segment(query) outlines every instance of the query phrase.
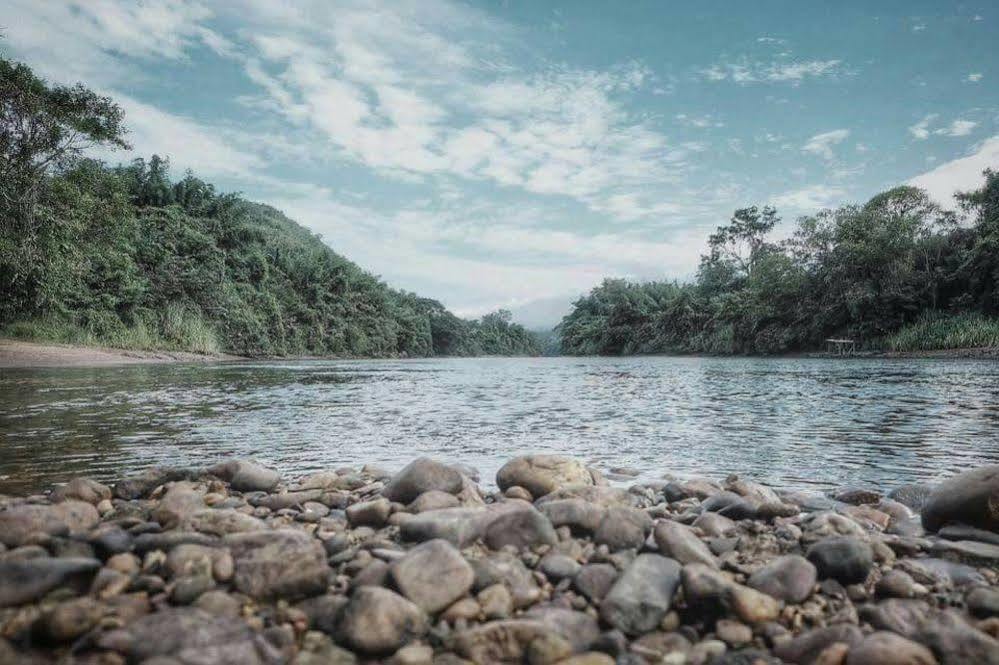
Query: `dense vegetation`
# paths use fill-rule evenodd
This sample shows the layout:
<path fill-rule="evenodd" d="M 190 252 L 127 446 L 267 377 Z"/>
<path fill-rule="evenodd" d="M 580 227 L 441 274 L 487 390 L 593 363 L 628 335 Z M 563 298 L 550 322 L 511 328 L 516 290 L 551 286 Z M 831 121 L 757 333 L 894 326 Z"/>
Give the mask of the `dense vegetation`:
<path fill-rule="evenodd" d="M 112 100 L 81 87 L 50 86 L 24 65 L 0 59 L 0 331 L 12 336 L 133 348 L 161 348 L 257 355 L 300 354 L 370 356 L 537 354 L 536 339 L 502 311 L 471 321 L 459 319 L 437 301 L 394 290 L 331 250 L 318 238 L 271 207 L 246 201 L 237 195 L 217 193 L 211 185 L 189 174 L 174 182 L 169 176 L 167 160 L 156 157 L 113 168 L 83 157 L 86 148 L 96 145 L 127 147 L 123 112 Z"/>
<path fill-rule="evenodd" d="M 709 353 L 745 353 L 768 354 L 821 348 L 826 337 L 843 337 L 856 340 L 865 348 L 908 350 L 999 345 L 999 205 L 999 172 L 987 171 L 983 188 L 959 196 L 966 220 L 937 206 L 920 190 L 906 185 L 881 193 L 862 205 L 848 205 L 799 219 L 792 237 L 777 243 L 768 238 L 779 219 L 773 207 L 738 209 L 728 223 L 711 236 L 694 281 L 637 283 L 609 279 L 578 300 L 558 328 L 564 354 Z"/>

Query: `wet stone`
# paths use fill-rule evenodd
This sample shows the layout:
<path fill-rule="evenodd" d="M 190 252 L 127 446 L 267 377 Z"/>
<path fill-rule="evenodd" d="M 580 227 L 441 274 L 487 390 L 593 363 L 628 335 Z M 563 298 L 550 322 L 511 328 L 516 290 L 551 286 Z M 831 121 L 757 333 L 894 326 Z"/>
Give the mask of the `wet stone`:
<path fill-rule="evenodd" d="M 835 537 L 822 540 L 812 545 L 807 552 L 807 558 L 816 568 L 820 579 L 832 578 L 845 585 L 863 582 L 873 567 L 873 554 L 870 545 L 857 539 L 848 537 Z"/>
<path fill-rule="evenodd" d="M 605 622 L 629 635 L 640 634 L 654 629 L 670 609 L 674 594 L 679 584 L 681 567 L 675 560 L 655 554 L 640 554 L 614 583 L 601 604 L 600 613 Z"/>

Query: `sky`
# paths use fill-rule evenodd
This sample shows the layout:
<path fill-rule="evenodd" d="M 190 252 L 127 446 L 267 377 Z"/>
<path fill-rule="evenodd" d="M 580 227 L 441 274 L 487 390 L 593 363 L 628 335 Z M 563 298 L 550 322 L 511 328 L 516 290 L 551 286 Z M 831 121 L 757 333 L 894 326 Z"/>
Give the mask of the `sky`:
<path fill-rule="evenodd" d="M 922 186 L 943 205 L 954 206 L 953 191 L 977 186 L 984 168 L 999 165 L 999 9 L 992 1 L 674 2 L 371 0 L 272 1 L 0 0 L 0 54 L 24 61 L 54 83 L 80 82 L 114 97 L 125 110 L 134 152 L 99 155 L 112 163 L 154 153 L 169 156 L 175 176 L 189 169 L 220 187 L 272 205 L 318 234 L 331 247 L 396 287 L 439 299 L 459 314 L 474 317 L 503 306 L 530 327 L 554 325 L 576 297 L 609 276 L 639 280 L 691 278 L 709 233 L 741 206 L 772 204 L 780 210 L 785 234 L 799 215 L 858 201 L 902 182 Z"/>

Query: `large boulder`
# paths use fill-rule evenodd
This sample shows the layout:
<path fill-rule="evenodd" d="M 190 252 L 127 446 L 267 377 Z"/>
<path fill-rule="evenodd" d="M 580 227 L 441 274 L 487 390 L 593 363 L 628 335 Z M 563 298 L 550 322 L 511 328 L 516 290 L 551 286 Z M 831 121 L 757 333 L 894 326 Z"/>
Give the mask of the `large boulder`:
<path fill-rule="evenodd" d="M 421 457 L 413 461 L 392 477 L 382 490 L 382 495 L 391 501 L 408 504 L 425 492 L 435 490 L 455 495 L 463 489 L 463 480 L 460 472 L 451 467 L 426 457 Z"/>
<path fill-rule="evenodd" d="M 31 504 L 21 504 L 0 512 L 0 543 L 9 547 L 17 547 L 28 542 L 34 537 L 48 535 L 60 536 L 72 533 L 79 533 L 89 530 L 99 522 L 99 515 L 92 504 L 76 500 L 66 500 L 53 505 Z"/>
<path fill-rule="evenodd" d="M 593 478 L 589 471 L 581 461 L 561 455 L 539 454 L 517 457 L 507 462 L 497 473 L 496 480 L 501 490 L 518 485 L 528 490 L 535 499 L 569 485 L 593 485 Z"/>
<path fill-rule="evenodd" d="M 342 610 L 337 628 L 338 641 L 361 653 L 374 656 L 391 654 L 408 642 L 426 633 L 428 628 L 428 617 L 418 606 L 396 593 L 384 588 L 372 586 L 362 586 L 355 591 L 350 600 Z"/>
<path fill-rule="evenodd" d="M 957 475 L 938 485 L 928 498 L 921 511 L 922 522 L 927 531 L 935 532 L 948 523 L 960 523 L 991 531 L 999 531 L 999 465 L 990 465 Z"/>
<path fill-rule="evenodd" d="M 280 475 L 277 471 L 264 467 L 254 460 L 250 459 L 229 459 L 208 469 L 210 473 L 228 482 L 233 490 L 244 492 L 262 491 L 268 492 L 274 489 L 280 481 Z"/>
<path fill-rule="evenodd" d="M 330 571 L 323 546 L 317 539 L 302 531 L 286 529 L 280 530 L 237 533 L 224 536 L 223 543 L 231 549 L 235 563 L 234 586 L 241 592 L 258 599 L 282 599 L 291 600 L 321 593 L 326 590 L 329 579 Z"/>
<path fill-rule="evenodd" d="M 395 584 L 402 594 L 426 612 L 435 613 L 445 608 L 466 594 L 472 586 L 475 576 L 472 568 L 457 549 L 445 540 L 436 539 L 426 542 L 414 548 L 393 563 L 389 570 Z"/>
<path fill-rule="evenodd" d="M 675 560 L 655 554 L 647 553 L 638 556 L 616 581 L 604 598 L 600 608 L 601 617 L 609 624 L 628 635 L 638 635 L 652 630 L 657 627 L 670 608 L 674 594 L 680 582 L 681 567 Z"/>

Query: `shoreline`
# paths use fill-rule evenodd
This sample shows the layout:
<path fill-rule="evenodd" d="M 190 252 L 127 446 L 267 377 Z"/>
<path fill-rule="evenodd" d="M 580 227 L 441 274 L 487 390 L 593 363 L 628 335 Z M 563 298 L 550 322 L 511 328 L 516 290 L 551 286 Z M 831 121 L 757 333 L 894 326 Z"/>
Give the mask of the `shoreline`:
<path fill-rule="evenodd" d="M 497 490 L 484 489 L 474 468 L 420 457 L 395 474 L 371 465 L 336 468 L 291 478 L 249 459 L 228 458 L 206 469 L 153 468 L 106 485 L 81 476 L 44 494 L 0 497 L 0 662 L 211 662 L 259 665 L 342 663 L 485 665 L 526 662 L 559 665 L 775 663 L 845 663 L 865 665 L 994 662 L 999 649 L 999 525 L 987 511 L 990 492 L 999 491 L 999 466 L 978 467 L 933 486 L 911 484 L 888 488 L 844 487 L 825 495 L 771 488 L 741 477 L 636 482 L 627 489 L 609 486 L 602 473 L 577 459 L 556 455 L 529 455 L 512 458 L 496 472 Z"/>
<path fill-rule="evenodd" d="M 2 337 L 0 341 L 0 369 L 69 368 L 147 364 L 211 362 L 245 360 L 243 357 L 226 354 L 209 355 L 183 351 L 118 349 L 107 347 L 92 347 L 79 345 L 33 342 Z"/>

